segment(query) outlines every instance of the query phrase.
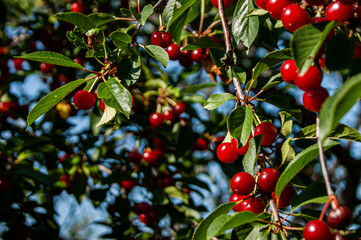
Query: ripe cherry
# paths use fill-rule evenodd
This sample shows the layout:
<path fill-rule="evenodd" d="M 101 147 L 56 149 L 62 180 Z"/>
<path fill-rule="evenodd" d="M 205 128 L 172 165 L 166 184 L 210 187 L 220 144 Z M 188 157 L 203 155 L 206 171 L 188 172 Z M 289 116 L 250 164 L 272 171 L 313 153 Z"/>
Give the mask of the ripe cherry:
<path fill-rule="evenodd" d="M 146 202 L 143 202 L 139 203 L 135 203 L 132 208 L 131 208 L 133 212 L 139 215 L 139 214 L 148 213 L 150 212 L 152 207 L 147 203 Z"/>
<path fill-rule="evenodd" d="M 272 168 L 265 168 L 260 174 L 258 179 L 257 184 L 261 191 L 270 193 L 274 191 L 276 187 L 277 182 L 280 176 L 280 174 L 276 169 Z"/>
<path fill-rule="evenodd" d="M 137 149 L 134 150 L 128 153 L 127 160 L 130 162 L 136 163 L 136 164 L 140 163 L 141 159 L 142 159 L 142 155 L 139 153 Z"/>
<path fill-rule="evenodd" d="M 267 0 L 255 0 L 256 5 L 260 8 L 266 10 L 267 10 L 266 6 Z"/>
<path fill-rule="evenodd" d="M 151 42 L 152 40 L 153 45 L 160 46 L 162 45 L 162 33 L 158 31 L 156 32 L 154 32 L 151 37 Z"/>
<path fill-rule="evenodd" d="M 167 51 L 170 60 L 178 60 L 181 52 L 180 53 L 180 48 L 177 43 L 172 43 L 171 45 L 166 48 L 166 53 Z"/>
<path fill-rule="evenodd" d="M 22 70 L 22 65 L 24 61 L 24 59 L 16 58 L 14 58 L 13 61 L 15 70 Z"/>
<path fill-rule="evenodd" d="M 254 189 L 255 185 L 255 181 L 254 177 L 250 174 L 246 172 L 239 172 L 233 176 L 230 182 L 230 186 L 233 192 L 237 194 L 238 195 L 247 195 L 251 193 Z"/>
<path fill-rule="evenodd" d="M 338 20 L 337 21 L 337 22 L 342 23 L 349 20 L 353 17 L 353 6 L 351 5 L 342 4 L 340 1 L 333 1 L 335 2 L 331 2 L 327 7 L 325 13 L 326 18 L 330 21 Z"/>
<path fill-rule="evenodd" d="M 103 113 L 105 109 L 105 104 L 103 100 L 101 99 L 100 98 L 100 103 L 99 104 L 102 111 Z"/>
<path fill-rule="evenodd" d="M 6 193 L 10 191 L 12 187 L 11 181 L 7 178 L 3 176 L 0 176 L 0 192 L 2 193 Z"/>
<path fill-rule="evenodd" d="M 249 140 L 248 141 L 245 145 L 239 148 L 237 147 L 238 143 L 236 138 L 232 138 L 232 139 L 231 143 L 234 150 L 237 154 L 241 155 L 245 155 L 247 152 L 249 148 Z M 249 139 L 251 138 L 252 137 L 251 135 Z"/>
<path fill-rule="evenodd" d="M 128 180 L 124 180 L 120 182 L 120 184 L 125 190 L 130 191 L 137 185 L 137 180 L 135 179 L 130 179 Z"/>
<path fill-rule="evenodd" d="M 304 107 L 310 111 L 314 112 L 318 112 L 321 109 L 322 105 L 329 95 L 327 90 L 324 88 L 321 87 L 313 90 L 305 91 L 303 97 L 303 103 Z"/>
<path fill-rule="evenodd" d="M 329 227 L 328 226 L 325 222 L 318 220 L 313 220 L 307 223 L 303 232 L 303 236 L 305 239 L 306 240 L 321 240 L 319 239 L 326 240 L 332 240 L 334 239 Z"/>
<path fill-rule="evenodd" d="M 330 210 L 330 211 L 327 217 L 327 221 L 328 225 L 335 229 L 344 229 L 348 227 L 352 222 L 353 217 L 352 214 L 351 210 L 348 207 L 344 206 L 339 206 L 338 208 Z"/>
<path fill-rule="evenodd" d="M 233 147 L 231 143 L 227 142 L 224 142 L 217 147 L 217 156 L 219 160 L 225 163 L 232 163 L 238 159 L 238 153 L 235 152 Z"/>
<path fill-rule="evenodd" d="M 162 125 L 164 120 L 163 117 L 163 115 L 159 113 L 152 113 L 149 118 L 149 121 L 153 127 L 158 127 Z"/>
<path fill-rule="evenodd" d="M 178 60 L 179 60 L 180 65 L 184 67 L 190 67 L 193 63 L 193 61 L 191 55 L 191 51 L 189 50 L 184 50 L 186 51 L 181 51 L 181 53 Z"/>
<path fill-rule="evenodd" d="M 288 5 L 294 1 L 284 0 L 267 0 L 266 5 L 266 7 L 272 17 L 277 20 L 281 20 L 281 17 L 283 9 Z"/>
<path fill-rule="evenodd" d="M 152 40 L 153 45 L 159 46 L 165 48 L 169 47 L 171 45 L 172 41 L 172 35 L 170 33 L 166 32 L 162 32 L 156 31 L 158 32 L 154 32 L 151 37 L 151 42 Z"/>
<path fill-rule="evenodd" d="M 259 214 L 263 212 L 265 208 L 265 204 L 263 200 L 257 197 L 251 197 L 244 200 L 244 201 L 240 203 L 240 210 L 243 211 L 249 211 L 254 213 L 255 214 Z"/>
<path fill-rule="evenodd" d="M 286 60 L 282 65 L 280 69 L 281 75 L 284 81 L 290 84 L 295 84 L 295 79 L 298 73 L 298 70 L 295 61 L 292 59 L 288 59 L 290 60 Z"/>
<path fill-rule="evenodd" d="M 197 150 L 199 151 L 203 151 L 208 149 L 208 141 L 203 138 L 198 138 L 196 142 L 193 146 L 192 149 L 193 151 Z"/>
<path fill-rule="evenodd" d="M 343 4 L 348 5 L 352 5 L 356 3 L 358 1 L 356 0 L 338 0 Z"/>
<path fill-rule="evenodd" d="M 204 57 L 205 52 L 204 49 L 195 49 L 197 50 L 193 50 L 191 54 L 191 57 L 194 62 L 200 63 Z"/>
<path fill-rule="evenodd" d="M 151 165 L 155 165 L 156 164 L 158 159 L 160 155 L 160 153 L 158 151 L 149 149 L 145 148 L 142 156 L 145 161 L 149 164 Z"/>
<path fill-rule="evenodd" d="M 74 97 L 73 101 L 76 107 L 81 110 L 87 110 L 93 107 L 96 101 L 96 100 L 95 96 L 91 93 L 87 91 L 83 90 L 79 90 L 74 96 Z"/>
<path fill-rule="evenodd" d="M 178 116 L 185 112 L 186 108 L 185 104 L 182 102 L 178 102 L 176 106 L 174 108 L 175 111 Z"/>
<path fill-rule="evenodd" d="M 157 223 L 158 219 L 158 215 L 156 211 L 157 210 L 152 209 L 149 213 L 145 214 L 140 214 L 139 216 L 139 220 L 147 225 L 152 225 Z"/>
<path fill-rule="evenodd" d="M 263 122 L 257 126 L 255 130 L 254 135 L 257 136 L 263 134 L 261 142 L 262 147 L 263 146 L 268 146 L 275 142 L 277 135 L 277 130 L 275 126 L 272 123 L 268 122 Z"/>
<path fill-rule="evenodd" d="M 282 12 L 281 17 L 282 22 L 285 28 L 291 32 L 295 31 L 299 28 L 309 23 L 310 23 L 310 18 L 308 12 L 302 8 L 297 4 L 290 4 L 286 6 L 285 6 Z"/>
<path fill-rule="evenodd" d="M 238 202 L 248 197 L 249 197 L 249 195 L 241 196 L 234 193 L 234 194 L 231 195 L 229 202 Z M 236 212 L 240 212 L 242 211 L 241 208 L 241 203 L 239 203 L 235 205 L 232 209 Z"/>
<path fill-rule="evenodd" d="M 295 82 L 298 88 L 305 91 L 315 89 L 320 87 L 322 80 L 323 76 L 322 72 L 319 68 L 315 66 L 312 66 L 302 75 L 297 74 L 296 79 L 295 77 Z"/>
<path fill-rule="evenodd" d="M 359 58 L 361 58 L 361 45 L 357 43 L 356 42 L 355 49 L 353 57 L 354 59 Z"/>
<path fill-rule="evenodd" d="M 233 1 L 234 0 L 223 0 L 224 8 L 227 8 L 232 5 Z M 218 8 L 218 0 L 211 0 L 212 4 L 217 8 Z"/>
<path fill-rule="evenodd" d="M 321 68 L 325 70 L 326 56 L 326 55 L 324 52 L 318 59 L 318 63 Z"/>
<path fill-rule="evenodd" d="M 84 4 L 83 2 L 75 1 L 77 2 L 72 3 L 71 7 L 71 11 L 74 12 L 83 13 L 85 8 Z"/>
<path fill-rule="evenodd" d="M 40 66 L 40 71 L 45 74 L 47 73 L 51 73 L 54 67 L 54 65 L 53 64 L 45 63 L 41 63 Z"/>
<path fill-rule="evenodd" d="M 306 1 L 308 5 L 313 6 L 323 6 L 326 2 L 326 0 L 304 0 Z"/>
<path fill-rule="evenodd" d="M 286 207 L 290 205 L 293 198 L 297 193 L 293 185 L 289 184 L 288 183 L 281 193 L 278 205 L 281 209 L 282 208 Z M 273 200 L 277 203 L 277 198 L 275 192 L 272 192 L 272 196 Z"/>
<path fill-rule="evenodd" d="M 177 115 L 174 110 L 170 109 L 166 110 L 163 113 L 163 119 L 171 122 L 175 121 L 177 117 Z"/>

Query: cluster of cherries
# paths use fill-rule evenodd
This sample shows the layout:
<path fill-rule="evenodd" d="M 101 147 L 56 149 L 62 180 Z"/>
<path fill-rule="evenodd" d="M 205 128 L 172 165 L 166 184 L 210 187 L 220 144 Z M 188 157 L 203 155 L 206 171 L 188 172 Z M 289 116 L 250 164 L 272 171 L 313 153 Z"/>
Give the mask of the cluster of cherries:
<path fill-rule="evenodd" d="M 181 114 L 185 112 L 186 108 L 185 104 L 183 102 L 179 102 L 171 108 L 167 109 L 162 113 L 154 112 L 150 115 L 149 120 L 150 123 L 153 128 L 159 127 L 165 122 L 163 121 L 168 121 L 172 123 L 176 121 L 179 117 Z"/>

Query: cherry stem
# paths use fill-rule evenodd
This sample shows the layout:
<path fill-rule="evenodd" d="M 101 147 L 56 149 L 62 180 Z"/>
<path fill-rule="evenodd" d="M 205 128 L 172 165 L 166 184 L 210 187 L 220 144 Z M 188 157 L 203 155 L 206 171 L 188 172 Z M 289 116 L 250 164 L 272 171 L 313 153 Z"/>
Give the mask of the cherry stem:
<path fill-rule="evenodd" d="M 163 1 L 163 0 L 159 0 L 153 7 L 155 10 Z"/>
<path fill-rule="evenodd" d="M 199 31 L 198 31 L 200 35 L 202 32 L 204 20 L 205 10 L 205 0 L 201 0 L 201 11 L 200 22 Z"/>
<path fill-rule="evenodd" d="M 136 19 L 130 18 L 124 18 L 118 17 L 114 20 L 118 20 L 129 21 L 138 21 Z"/>
<path fill-rule="evenodd" d="M 218 20 L 214 22 L 203 32 L 203 35 L 207 35 L 210 31 L 211 33 L 211 29 L 215 26 L 221 22 L 221 20 Z"/>
<path fill-rule="evenodd" d="M 225 38 L 226 48 L 227 61 L 228 65 L 233 65 L 232 47 L 231 42 L 229 30 L 227 24 L 226 17 L 224 11 L 224 7 L 223 0 L 217 0 L 218 2 L 218 10 L 222 25 L 222 26 L 224 33 Z"/>
<path fill-rule="evenodd" d="M 324 216 L 329 204 L 332 203 L 334 203 L 337 208 L 338 206 L 338 202 L 336 197 L 334 194 L 330 196 L 329 197 L 327 201 L 324 206 L 320 216 L 319 219 L 321 221 L 323 220 Z"/>
<path fill-rule="evenodd" d="M 275 222 L 278 223 L 280 222 L 279 212 L 278 211 L 275 203 L 273 199 L 271 198 L 270 197 L 269 203 L 271 212 L 272 212 Z"/>

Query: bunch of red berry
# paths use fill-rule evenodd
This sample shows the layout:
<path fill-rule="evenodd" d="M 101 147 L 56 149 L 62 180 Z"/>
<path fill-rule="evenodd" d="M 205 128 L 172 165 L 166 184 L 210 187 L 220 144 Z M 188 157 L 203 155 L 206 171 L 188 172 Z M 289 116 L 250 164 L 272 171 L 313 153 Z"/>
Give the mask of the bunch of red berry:
<path fill-rule="evenodd" d="M 170 109 L 166 109 L 163 113 L 154 112 L 150 115 L 149 120 L 150 123 L 153 128 L 159 127 L 164 123 L 162 122 L 167 121 L 171 123 L 175 122 L 179 117 L 181 114 L 185 112 L 186 108 L 185 104 L 182 102 L 178 102 L 177 104 L 173 106 L 174 107 Z"/>
<path fill-rule="evenodd" d="M 155 207 L 151 206 L 147 203 L 146 202 L 143 202 L 139 203 L 135 203 L 133 207 L 132 208 L 133 212 L 134 212 L 139 216 L 139 220 L 147 225 L 151 226 L 156 224 L 157 223 L 159 219 L 158 214 Z"/>

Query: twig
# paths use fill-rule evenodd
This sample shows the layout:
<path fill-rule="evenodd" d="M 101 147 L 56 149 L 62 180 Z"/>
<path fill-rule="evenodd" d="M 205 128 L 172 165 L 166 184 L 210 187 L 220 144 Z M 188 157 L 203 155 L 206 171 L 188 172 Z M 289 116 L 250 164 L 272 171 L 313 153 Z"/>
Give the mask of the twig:
<path fill-rule="evenodd" d="M 271 212 L 272 212 L 275 222 L 278 223 L 280 222 L 279 214 L 277 210 L 277 208 L 273 199 L 271 198 L 270 197 L 269 203 Z"/>
<path fill-rule="evenodd" d="M 224 12 L 224 7 L 223 0 L 218 0 L 218 10 L 222 25 L 223 30 L 224 32 L 226 47 L 226 53 L 227 57 L 226 62 L 227 60 L 228 65 L 233 65 L 233 59 L 232 48 L 229 30 L 227 24 L 226 18 Z"/>
<path fill-rule="evenodd" d="M 221 23 L 221 20 L 218 20 L 214 22 L 202 33 L 205 35 L 207 35 L 210 31 L 211 33 L 211 29 L 218 24 Z"/>
<path fill-rule="evenodd" d="M 138 21 L 136 19 L 130 18 L 124 18 L 118 17 L 114 20 L 118 20 L 129 21 Z"/>
<path fill-rule="evenodd" d="M 205 10 L 205 0 L 201 0 L 201 11 L 200 22 L 199 29 L 198 33 L 201 34 L 202 32 L 204 20 Z"/>
<path fill-rule="evenodd" d="M 163 1 L 164 0 L 160 0 L 154 5 L 154 9 L 156 9 Z"/>

